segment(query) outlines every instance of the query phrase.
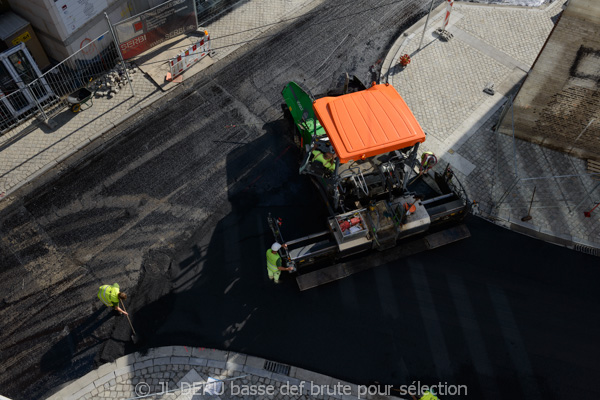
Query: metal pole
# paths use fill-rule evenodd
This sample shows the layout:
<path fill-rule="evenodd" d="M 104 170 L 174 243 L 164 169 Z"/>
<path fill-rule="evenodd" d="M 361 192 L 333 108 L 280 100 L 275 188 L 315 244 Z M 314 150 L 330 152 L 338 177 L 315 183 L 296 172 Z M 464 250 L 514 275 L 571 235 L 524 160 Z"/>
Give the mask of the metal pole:
<path fill-rule="evenodd" d="M 588 200 L 585 196 L 581 201 L 581 202 L 577 204 L 574 208 L 574 209 L 578 209 L 583 203 L 584 201 L 588 201 Z M 600 183 L 596 185 L 591 191 L 587 193 L 589 198 L 590 198 L 591 201 L 591 193 L 593 193 L 600 185 Z M 571 212 L 572 214 L 572 211 Z"/>
<path fill-rule="evenodd" d="M 43 109 L 39 103 L 36 96 L 35 92 L 31 89 L 30 84 L 26 84 L 26 87 L 29 93 L 33 99 L 37 107 L 44 119 L 44 121 L 48 121 L 48 118 Z"/>
<path fill-rule="evenodd" d="M 435 0 L 432 0 L 430 6 L 429 12 L 427 16 L 427 17 L 423 31 L 422 36 L 418 49 L 419 51 L 421 48 L 425 32 L 427 28 L 428 23 L 432 9 L 434 1 Z"/>
<path fill-rule="evenodd" d="M 514 164 L 515 174 L 518 179 L 519 175 L 517 164 L 516 145 L 515 131 L 514 112 L 514 104 L 511 100 L 511 106 L 512 124 L 512 128 L 513 148 L 513 152 Z"/>
<path fill-rule="evenodd" d="M 198 18 L 196 2 L 195 0 L 191 2 L 193 3 L 194 14 L 196 23 L 196 31 L 198 28 Z"/>
<path fill-rule="evenodd" d="M 113 38 L 114 43 L 117 49 L 117 52 L 119 56 L 120 60 L 128 80 L 129 85 L 132 92 L 132 96 L 135 97 L 135 93 L 132 85 L 130 75 L 129 77 L 128 71 L 121 53 L 119 45 L 111 23 L 108 15 L 105 11 L 105 16 L 107 20 L 109 27 L 109 29 Z"/>
<path fill-rule="evenodd" d="M 412 178 L 412 174 L 414 171 L 414 166 L 415 160 L 417 156 L 419 145 L 421 143 L 416 143 L 410 155 L 407 163 L 405 163 L 405 167 L 408 166 L 409 170 L 405 172 L 406 177 L 403 182 L 403 191 L 406 191 L 409 179 Z"/>

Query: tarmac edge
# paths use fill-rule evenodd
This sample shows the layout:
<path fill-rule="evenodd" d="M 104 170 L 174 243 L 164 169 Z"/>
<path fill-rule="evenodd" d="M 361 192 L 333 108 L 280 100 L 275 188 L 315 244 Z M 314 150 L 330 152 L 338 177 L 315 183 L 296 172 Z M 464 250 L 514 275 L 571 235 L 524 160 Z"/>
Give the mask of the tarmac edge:
<path fill-rule="evenodd" d="M 491 214 L 473 213 L 477 216 L 504 228 L 553 244 L 569 248 L 573 250 L 600 257 L 600 243 L 588 241 L 568 234 L 546 230 L 533 224 L 512 219 L 506 220 Z M 381 82 L 391 84 L 389 74 L 393 67 L 395 60 L 398 60 L 407 44 L 412 40 L 421 38 L 415 36 L 423 30 L 427 19 L 426 14 L 397 38 L 386 55 L 380 72 Z M 543 12 L 553 3 L 545 3 L 536 7 L 484 4 L 474 3 L 463 1 L 458 1 L 454 3 L 467 7 L 493 9 L 516 9 L 528 12 Z M 513 71 L 514 77 L 503 83 L 506 87 L 501 90 L 504 98 L 499 101 L 499 108 L 506 100 L 506 96 L 514 90 L 513 85 L 527 75 L 527 71 Z M 497 108 L 490 108 L 485 114 L 485 120 L 478 119 L 477 126 L 472 128 L 467 132 L 471 135 L 481 126 L 492 117 Z M 431 10 L 430 22 L 443 16 L 446 8 L 445 2 Z M 467 139 L 461 138 L 457 144 L 458 148 Z M 428 29 L 431 29 L 431 22 Z"/>

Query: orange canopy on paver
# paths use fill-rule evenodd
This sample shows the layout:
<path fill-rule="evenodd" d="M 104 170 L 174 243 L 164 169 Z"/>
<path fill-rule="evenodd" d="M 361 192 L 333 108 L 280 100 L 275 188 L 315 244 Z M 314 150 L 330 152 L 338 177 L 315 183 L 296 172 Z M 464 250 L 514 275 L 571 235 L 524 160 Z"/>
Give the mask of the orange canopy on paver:
<path fill-rule="evenodd" d="M 365 90 L 336 97 L 326 97 L 318 99 L 312 104 L 317 117 L 326 131 L 341 163 L 366 158 L 415 145 L 416 143 L 425 141 L 425 133 L 408 107 L 406 103 L 395 89 L 390 84 L 379 84 Z"/>

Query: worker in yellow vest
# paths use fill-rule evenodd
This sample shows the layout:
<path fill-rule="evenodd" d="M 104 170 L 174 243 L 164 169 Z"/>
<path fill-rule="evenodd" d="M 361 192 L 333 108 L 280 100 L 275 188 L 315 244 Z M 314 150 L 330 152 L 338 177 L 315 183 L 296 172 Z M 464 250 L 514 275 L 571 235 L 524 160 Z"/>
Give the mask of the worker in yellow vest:
<path fill-rule="evenodd" d="M 413 183 L 426 173 L 430 171 L 437 163 L 437 158 L 433 152 L 424 152 L 421 157 L 421 162 L 419 165 L 419 172 L 417 176 L 412 180 L 408 183 L 409 185 Z"/>
<path fill-rule="evenodd" d="M 315 148 L 312 152 L 313 157 L 313 161 L 317 161 L 323 164 L 323 166 L 329 170 L 330 171 L 334 171 L 335 169 L 335 159 L 333 154 L 329 152 L 324 153 L 316 149 Z"/>
<path fill-rule="evenodd" d="M 421 397 L 419 397 L 419 400 L 440 400 L 433 392 L 429 391 L 425 391 Z M 417 398 L 413 395 L 410 396 L 414 399 L 412 400 L 417 400 Z"/>
<path fill-rule="evenodd" d="M 119 307 L 119 300 L 125 300 L 127 297 L 126 293 L 120 292 L 120 288 L 118 283 L 114 283 L 113 285 L 104 285 L 100 287 L 99 286 L 98 297 L 106 306 L 111 307 L 116 311 L 122 314 L 128 315 L 128 313 Z"/>
<path fill-rule="evenodd" d="M 421 175 L 424 173 L 426 173 L 434 167 L 437 163 L 437 158 L 433 152 L 424 152 L 421 157 L 420 172 L 419 174 Z"/>
<path fill-rule="evenodd" d="M 282 263 L 281 258 L 278 252 L 282 247 L 286 247 L 285 243 L 283 246 L 276 241 L 266 253 L 267 266 L 268 274 L 270 280 L 274 280 L 275 283 L 279 283 L 279 278 L 281 274 L 281 271 L 290 271 L 294 269 L 291 267 L 282 267 Z"/>

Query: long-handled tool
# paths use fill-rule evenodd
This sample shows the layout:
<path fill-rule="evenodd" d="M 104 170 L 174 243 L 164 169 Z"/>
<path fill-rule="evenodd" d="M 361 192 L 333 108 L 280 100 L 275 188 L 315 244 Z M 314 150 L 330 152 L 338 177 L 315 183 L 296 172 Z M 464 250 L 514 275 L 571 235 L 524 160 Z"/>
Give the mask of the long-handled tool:
<path fill-rule="evenodd" d="M 125 314 L 129 323 L 133 333 L 131 336 L 131 338 L 134 344 L 137 343 L 138 339 L 137 340 L 137 335 L 133 327 L 132 323 L 128 314 Z M 127 310 L 126 310 L 123 302 L 122 299 L 119 299 L 123 308 L 123 310 L 127 313 Z"/>
<path fill-rule="evenodd" d="M 530 220 L 532 219 L 532 215 L 531 217 L 530 213 L 535 194 L 536 188 L 536 186 L 534 186 L 534 188 L 531 200 L 530 205 L 527 216 L 523 217 L 522 217 L 521 221 L 525 222 Z"/>
<path fill-rule="evenodd" d="M 420 171 L 418 175 L 407 184 L 410 185 L 413 183 L 419 178 L 423 175 L 423 171 Z"/>

